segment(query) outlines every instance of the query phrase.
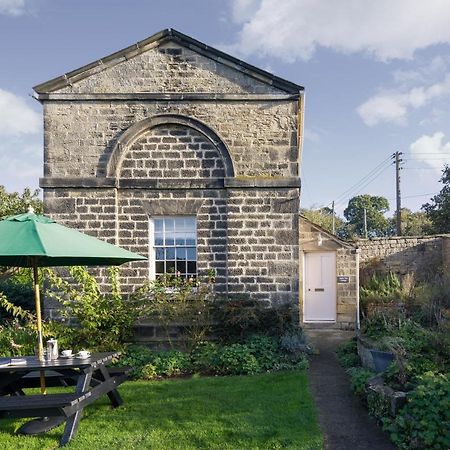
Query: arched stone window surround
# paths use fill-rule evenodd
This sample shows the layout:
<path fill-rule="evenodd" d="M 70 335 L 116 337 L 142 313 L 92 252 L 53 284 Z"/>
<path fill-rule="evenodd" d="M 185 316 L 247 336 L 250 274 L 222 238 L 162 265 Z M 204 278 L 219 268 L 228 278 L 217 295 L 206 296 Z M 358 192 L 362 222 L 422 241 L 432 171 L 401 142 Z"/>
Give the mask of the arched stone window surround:
<path fill-rule="evenodd" d="M 134 124 L 126 130 L 118 140 L 113 149 L 108 162 L 106 172 L 108 177 L 117 178 L 118 173 L 124 156 L 129 145 L 144 133 L 155 127 L 163 125 L 182 125 L 193 129 L 200 133 L 214 145 L 223 159 L 226 177 L 234 177 L 234 168 L 232 159 L 228 148 L 218 135 L 210 128 L 201 122 L 191 117 L 181 115 L 166 114 L 144 119 Z"/>

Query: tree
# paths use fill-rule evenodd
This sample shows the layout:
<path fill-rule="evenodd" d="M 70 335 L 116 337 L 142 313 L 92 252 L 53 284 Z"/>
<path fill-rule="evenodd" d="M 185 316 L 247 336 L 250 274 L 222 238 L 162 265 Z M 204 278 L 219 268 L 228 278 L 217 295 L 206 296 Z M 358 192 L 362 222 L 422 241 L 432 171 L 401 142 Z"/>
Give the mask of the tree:
<path fill-rule="evenodd" d="M 401 217 L 402 235 L 407 236 L 420 236 L 425 235 L 430 233 L 432 229 L 432 225 L 431 221 L 425 213 L 420 211 L 414 212 L 407 208 L 401 208 Z M 388 234 L 395 235 L 396 233 L 396 218 L 395 216 L 390 219 L 390 233 Z"/>
<path fill-rule="evenodd" d="M 333 232 L 333 210 L 327 207 L 317 209 L 301 209 L 301 214 L 309 220 L 314 223 L 318 225 L 331 233 Z M 334 216 L 335 224 L 335 234 L 340 237 L 346 237 L 346 226 L 344 220 L 340 217 L 335 214 Z"/>
<path fill-rule="evenodd" d="M 30 191 L 32 190 L 26 187 L 21 195 L 19 192 L 8 193 L 5 188 L 6 187 L 0 185 L 0 218 L 12 215 L 26 212 L 30 205 L 37 213 L 43 213 L 43 202 L 38 198 L 39 194 L 39 190 Z"/>
<path fill-rule="evenodd" d="M 386 236 L 389 232 L 389 221 L 384 215 L 389 209 L 389 202 L 385 197 L 366 195 L 362 195 L 356 196 L 350 199 L 347 207 L 344 211 L 344 215 L 348 222 L 350 234 L 355 234 L 359 236 L 364 236 L 365 232 L 364 227 L 364 209 L 366 213 L 368 237 Z"/>
<path fill-rule="evenodd" d="M 426 203 L 422 207 L 432 224 L 432 233 L 450 233 L 450 166 L 446 165 L 443 170 L 440 180 L 444 185 L 439 193 L 432 198 L 430 203 Z"/>

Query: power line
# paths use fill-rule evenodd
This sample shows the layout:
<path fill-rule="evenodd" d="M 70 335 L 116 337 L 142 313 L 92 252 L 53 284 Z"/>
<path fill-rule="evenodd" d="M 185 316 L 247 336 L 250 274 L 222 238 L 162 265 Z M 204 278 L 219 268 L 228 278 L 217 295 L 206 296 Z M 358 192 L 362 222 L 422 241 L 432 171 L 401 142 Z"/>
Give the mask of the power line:
<path fill-rule="evenodd" d="M 341 205 L 343 200 L 349 197 L 351 193 L 357 190 L 359 191 L 365 187 L 373 181 L 385 170 L 393 164 L 390 162 L 391 156 L 389 156 L 380 163 L 357 182 L 341 194 L 337 196 L 335 202 Z"/>

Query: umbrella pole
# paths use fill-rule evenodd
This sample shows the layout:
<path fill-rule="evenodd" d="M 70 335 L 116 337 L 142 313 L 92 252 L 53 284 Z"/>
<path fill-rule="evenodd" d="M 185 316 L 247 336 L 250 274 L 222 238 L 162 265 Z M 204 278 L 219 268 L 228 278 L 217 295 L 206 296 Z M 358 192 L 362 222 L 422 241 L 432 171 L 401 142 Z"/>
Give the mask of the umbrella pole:
<path fill-rule="evenodd" d="M 38 344 L 38 358 L 40 361 L 44 361 L 43 342 L 42 328 L 41 307 L 40 294 L 38 273 L 38 269 L 36 264 L 34 264 L 33 267 L 34 289 L 35 293 L 36 310 L 37 322 Z M 40 371 L 40 386 L 42 394 L 46 394 L 45 377 L 44 371 Z"/>

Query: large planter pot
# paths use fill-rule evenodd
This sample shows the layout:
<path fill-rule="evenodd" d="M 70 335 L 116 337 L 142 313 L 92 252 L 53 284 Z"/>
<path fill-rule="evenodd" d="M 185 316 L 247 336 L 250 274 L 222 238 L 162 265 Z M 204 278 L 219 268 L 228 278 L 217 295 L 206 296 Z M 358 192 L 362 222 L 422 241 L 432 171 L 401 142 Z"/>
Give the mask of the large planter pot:
<path fill-rule="evenodd" d="M 394 359 L 394 355 L 392 353 L 373 349 L 371 349 L 370 352 L 372 356 L 375 370 L 378 373 L 383 372 L 387 369 L 390 364 Z"/>

